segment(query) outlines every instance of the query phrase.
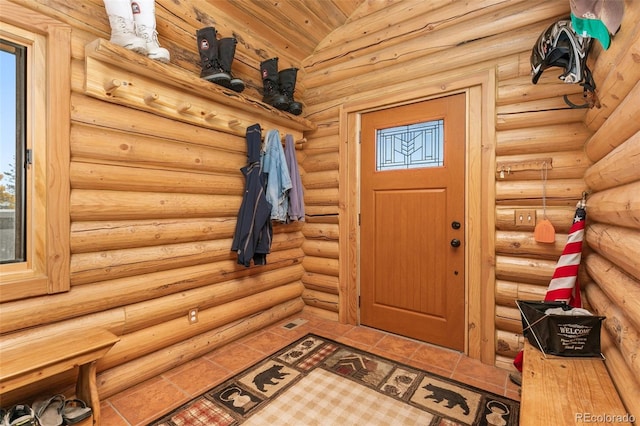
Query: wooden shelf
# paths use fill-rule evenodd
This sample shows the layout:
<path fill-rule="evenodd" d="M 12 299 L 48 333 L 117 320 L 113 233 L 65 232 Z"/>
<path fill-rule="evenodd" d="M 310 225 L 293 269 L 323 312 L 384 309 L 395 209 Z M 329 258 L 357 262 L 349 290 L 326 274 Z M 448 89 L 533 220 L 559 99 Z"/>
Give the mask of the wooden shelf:
<path fill-rule="evenodd" d="M 135 108 L 173 119 L 241 136 L 245 135 L 246 127 L 258 123 L 265 129 L 278 129 L 282 134 L 297 131 L 296 139 L 302 139 L 302 131 L 314 130 L 317 126 L 305 118 L 286 113 L 269 105 L 207 81 L 174 65 L 161 63 L 130 51 L 103 39 L 97 39 L 85 46 L 85 93 L 90 96 L 110 102 Z"/>

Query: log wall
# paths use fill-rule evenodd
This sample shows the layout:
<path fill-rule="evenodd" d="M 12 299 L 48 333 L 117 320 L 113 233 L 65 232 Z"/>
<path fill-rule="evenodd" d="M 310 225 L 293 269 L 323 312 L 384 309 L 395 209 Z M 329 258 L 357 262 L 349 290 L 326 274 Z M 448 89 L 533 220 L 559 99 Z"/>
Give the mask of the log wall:
<path fill-rule="evenodd" d="M 465 3 L 403 2 L 389 6 L 382 11 L 354 14 L 350 21 L 327 37 L 305 62 L 305 96 L 308 117 L 319 125 L 316 132 L 309 134 L 303 162 L 306 172 L 305 181 L 325 188 L 312 190 L 314 221 L 324 223 L 323 229 L 332 229 L 341 206 L 335 199 L 333 173 L 342 166 L 336 162 L 340 141 L 341 104 L 392 97 L 396 88 L 431 75 L 436 82 L 449 75 L 463 76 L 488 67 L 497 69 L 497 93 L 495 107 L 495 181 L 494 210 L 482 213 L 495 216 L 494 264 L 485 266 L 496 305 L 486 307 L 490 314 L 483 317 L 493 331 L 493 337 L 486 340 L 494 364 L 511 370 L 513 358 L 522 347 L 521 322 L 515 299 L 542 299 L 567 238 L 577 203 L 585 191 L 593 192 L 587 204 L 592 224 L 588 229 L 585 266 L 580 273 L 580 280 L 587 284 L 585 300 L 597 311 L 610 310 L 606 328 L 616 344 L 606 345 L 605 352 L 611 351 L 610 370 L 629 409 L 637 399 L 637 350 L 638 272 L 636 235 L 640 224 L 638 217 L 638 171 L 635 159 L 638 154 L 638 27 L 639 5 L 627 0 L 623 26 L 606 52 L 595 41 L 590 61 L 600 92 L 602 109 L 571 109 L 562 98 L 566 95 L 576 104 L 582 103 L 582 87 L 559 82 L 557 69 L 547 69 L 536 86 L 531 83 L 529 58 L 532 45 L 543 30 L 556 18 L 569 15 L 567 2 L 482 1 Z M 333 300 L 350 277 L 342 275 L 338 281 L 328 267 L 335 259 L 305 245 L 305 273 L 303 281 L 314 303 L 333 312 Z M 539 221 L 546 217 L 556 228 L 555 244 L 536 243 L 533 225 L 516 226 L 515 213 L 519 209 L 533 210 Z M 539 164 L 540 159 L 549 161 L 544 189 L 542 168 L 521 165 Z M 308 223 L 302 231 L 308 236 L 308 229 L 317 225 Z M 387 16 L 394 16 L 394 25 L 388 25 Z M 319 240 L 329 236 L 314 232 Z M 504 177 L 499 171 L 498 165 L 504 165 Z M 354 237 L 340 234 L 341 241 Z M 624 291 L 617 290 L 623 281 Z"/>
<path fill-rule="evenodd" d="M 526 2 L 483 1 L 467 3 L 401 2 L 378 11 L 362 13 L 329 36 L 305 62 L 305 95 L 308 117 L 318 125 L 318 130 L 307 135 L 303 165 L 306 171 L 304 182 L 312 182 L 317 188 L 324 182 L 325 188 L 311 190 L 310 213 L 315 221 L 325 223 L 324 229 L 333 227 L 340 209 L 330 172 L 340 168 L 336 161 L 339 148 L 340 104 L 378 98 L 383 102 L 398 87 L 411 85 L 414 80 L 442 80 L 446 76 L 461 77 L 486 69 L 497 69 L 497 88 L 495 126 L 495 163 L 508 165 L 540 158 L 549 158 L 553 165 L 548 172 L 547 215 L 558 228 L 558 244 L 540 245 L 533 240 L 533 227 L 515 228 L 514 209 L 541 207 L 540 172 L 531 170 L 507 173 L 503 179 L 496 174 L 495 201 L 487 203 L 496 210 L 484 213 L 496 215 L 495 250 L 495 309 L 489 308 L 484 320 L 495 336 L 484 344 L 489 345 L 490 362 L 507 367 L 519 346 L 519 315 L 514 303 L 516 296 L 533 295 L 539 297 L 552 273 L 554 264 L 562 248 L 562 238 L 570 226 L 573 205 L 585 188 L 582 177 L 589 163 L 581 148 L 590 133 L 583 122 L 585 110 L 572 110 L 563 102 L 562 95 L 581 96 L 581 87 L 561 83 L 553 71 L 546 72 L 537 87 L 531 84 L 529 58 L 532 42 L 552 20 L 567 13 L 568 5 L 554 1 L 540 2 L 533 6 Z M 336 273 L 325 267 L 334 259 L 326 255 L 321 259 L 304 245 L 305 254 L 303 282 L 308 289 L 314 280 L 322 279 L 323 285 L 312 287 L 314 300 L 332 301 L 349 277 L 334 278 Z M 387 16 L 395 16 L 394 26 L 388 27 Z M 313 224 L 307 223 L 303 233 Z M 316 235 L 326 239 L 329 235 Z"/>
<path fill-rule="evenodd" d="M 258 62 L 269 52 L 238 53 L 247 63 L 247 92 L 226 102 L 213 84 L 200 79 L 195 37 L 196 29 L 213 23 L 207 17 L 221 17 L 207 2 L 156 1 L 161 44 L 171 51 L 171 65 L 162 65 L 118 47 L 93 42 L 108 39 L 110 30 L 102 1 L 78 2 L 46 0 L 15 2 L 72 25 L 71 54 L 71 128 L 69 144 L 70 158 L 70 291 L 48 296 L 2 303 L 0 332 L 6 338 L 19 338 L 27 333 L 55 334 L 61 330 L 104 328 L 117 335 L 120 340 L 98 364 L 98 392 L 105 398 L 303 309 L 303 246 L 305 239 L 302 223 L 274 224 L 273 244 L 265 266 L 240 266 L 231 246 L 245 181 L 240 169 L 246 164 L 245 122 L 260 123 L 264 131 L 274 128 L 302 140 L 302 128 L 312 128 L 309 122 L 257 104 Z M 108 101 L 87 95 L 91 78 L 108 83 L 114 77 L 101 69 L 116 69 L 131 81 L 145 81 L 155 93 L 170 93 L 168 83 L 179 84 L 183 93 L 195 96 L 216 111 L 218 117 L 241 117 L 243 126 L 198 124 L 199 117 L 189 120 L 164 108 L 126 106 L 128 99 Z M 72 371 L 1 397 L 3 407 L 43 391 L 64 389 L 76 382 Z M 189 311 L 198 309 L 198 322 L 189 323 Z M 200 22 L 175 7 L 196 11 Z M 91 50 L 101 60 L 86 66 Z M 319 247 L 318 257 L 331 252 L 324 247 Z M 252 116 L 251 107 L 259 112 Z"/>

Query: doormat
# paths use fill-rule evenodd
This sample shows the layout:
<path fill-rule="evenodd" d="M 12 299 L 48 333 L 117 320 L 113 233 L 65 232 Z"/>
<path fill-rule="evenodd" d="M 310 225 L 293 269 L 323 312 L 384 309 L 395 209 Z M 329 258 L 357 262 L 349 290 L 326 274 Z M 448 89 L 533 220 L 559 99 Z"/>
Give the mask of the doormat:
<path fill-rule="evenodd" d="M 431 426 L 480 425 L 502 425 L 516 426 L 519 422 L 519 402 L 495 394 L 315 335 L 309 334 L 150 424 L 154 426 L 296 425 L 427 425 Z"/>

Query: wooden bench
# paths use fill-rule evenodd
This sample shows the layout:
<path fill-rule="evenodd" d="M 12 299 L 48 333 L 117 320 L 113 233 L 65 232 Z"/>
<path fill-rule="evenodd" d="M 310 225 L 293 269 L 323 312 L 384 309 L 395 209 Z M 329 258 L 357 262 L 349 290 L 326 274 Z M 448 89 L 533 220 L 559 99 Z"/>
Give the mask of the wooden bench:
<path fill-rule="evenodd" d="M 76 397 L 84 401 L 93 409 L 93 419 L 87 423 L 100 424 L 100 403 L 96 383 L 96 362 L 120 339 L 112 333 L 105 330 L 75 330 L 71 333 L 45 336 L 34 333 L 33 339 L 28 333 L 21 332 L 18 339 L 14 336 L 5 336 L 0 339 L 0 394 L 4 394 L 27 385 L 66 371 L 78 367 L 78 375 L 76 385 Z"/>
<path fill-rule="evenodd" d="M 565 425 L 588 424 L 592 425 L 617 424 L 630 424 L 628 411 L 624 407 L 607 371 L 603 360 L 596 358 L 561 357 L 549 355 L 545 356 L 542 352 L 525 341 L 520 414 L 520 426 L 536 425 Z"/>

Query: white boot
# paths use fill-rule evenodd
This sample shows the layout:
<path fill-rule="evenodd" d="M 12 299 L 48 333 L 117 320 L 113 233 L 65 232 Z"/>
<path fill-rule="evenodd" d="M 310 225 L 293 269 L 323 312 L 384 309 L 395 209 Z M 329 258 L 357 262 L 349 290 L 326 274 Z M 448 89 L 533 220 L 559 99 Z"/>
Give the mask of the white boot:
<path fill-rule="evenodd" d="M 141 54 L 147 54 L 147 48 L 146 41 L 136 35 L 134 24 L 134 19 L 130 0 L 103 0 L 110 24 L 111 28 L 111 42 Z"/>
<path fill-rule="evenodd" d="M 170 55 L 168 50 L 159 46 L 156 28 L 155 9 L 155 0 L 135 0 L 131 2 L 131 6 L 135 23 L 137 35 L 145 40 L 148 52 L 148 57 L 161 62 L 168 63 L 170 59 Z"/>

